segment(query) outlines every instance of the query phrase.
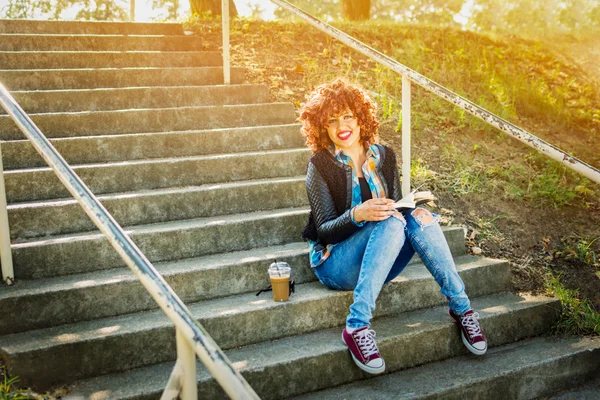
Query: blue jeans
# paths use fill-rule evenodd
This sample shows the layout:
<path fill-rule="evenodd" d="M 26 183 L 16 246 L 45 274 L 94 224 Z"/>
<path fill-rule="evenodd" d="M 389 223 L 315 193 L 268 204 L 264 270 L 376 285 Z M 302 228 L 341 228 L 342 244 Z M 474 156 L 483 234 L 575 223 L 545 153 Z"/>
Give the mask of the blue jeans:
<path fill-rule="evenodd" d="M 435 214 L 433 221 L 423 224 L 421 216 L 413 217 L 414 209 L 403 212 L 404 220 L 394 217 L 378 222 L 368 222 L 350 237 L 336 245 L 328 258 L 320 265 L 314 269 L 316 275 L 323 284 L 332 289 L 339 290 L 354 290 L 354 300 L 345 324 L 351 328 L 369 327 L 376 300 L 384 284 L 398 276 L 405 268 L 416 251 L 441 288 L 441 292 L 449 301 L 449 307 L 459 316 L 470 309 L 470 302 L 465 292 L 465 286 L 457 271 L 449 248 Z"/>

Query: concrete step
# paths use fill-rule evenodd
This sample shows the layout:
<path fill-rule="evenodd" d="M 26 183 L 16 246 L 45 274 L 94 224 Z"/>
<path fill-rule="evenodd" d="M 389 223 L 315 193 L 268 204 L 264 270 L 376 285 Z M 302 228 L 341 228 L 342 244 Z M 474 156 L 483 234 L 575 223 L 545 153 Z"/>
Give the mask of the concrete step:
<path fill-rule="evenodd" d="M 55 90 L 78 89 L 134 87 L 143 86 L 186 86 L 215 85 L 223 83 L 223 77 L 222 68 L 218 67 L 161 68 L 142 68 L 60 69 L 48 70 L 41 69 L 33 70 L 8 70 L 4 69 L 0 70 L 0 81 L 9 91 L 32 90 Z M 231 83 L 239 84 L 244 82 L 244 68 L 231 68 Z"/>
<path fill-rule="evenodd" d="M 28 113 L 73 112 L 84 111 L 101 111 L 146 108 L 170 108 L 174 107 L 265 103 L 269 102 L 268 88 L 263 85 L 247 85 L 184 86 L 166 87 L 139 87 L 92 89 L 36 91 L 14 91 L 10 93 L 23 109 Z M 4 110 L 0 108 L 0 114 L 5 114 Z"/>
<path fill-rule="evenodd" d="M 464 356 L 411 369 L 295 398 L 304 400 L 353 399 L 457 399 L 522 400 L 537 399 L 600 374 L 600 338 L 562 338 L 542 337 L 510 344 L 490 350 L 486 356 L 479 358 Z M 585 397 L 571 397 L 571 399 L 583 400 Z"/>
<path fill-rule="evenodd" d="M 358 369 L 340 339 L 341 327 L 256 344 L 238 349 L 226 351 L 226 355 L 241 372 L 262 399 L 278 399 L 366 378 L 367 374 Z M 446 306 L 404 313 L 395 317 L 375 319 L 373 327 L 377 332 L 378 345 L 386 362 L 387 371 L 394 371 L 467 353 L 460 339 L 458 329 L 448 315 Z M 500 294 L 473 299 L 473 307 L 480 310 L 482 326 L 488 334 L 489 346 L 498 346 L 544 332 L 557 314 L 558 303 L 554 300 L 542 297 L 518 296 L 510 294 Z M 66 399 L 159 399 L 174 365 L 170 362 L 112 375 L 108 375 L 80 382 L 73 387 Z M 221 399 L 226 395 L 203 366 L 199 366 L 197 375 L 199 392 L 203 399 Z M 295 318 L 286 316 L 281 320 L 273 319 L 271 323 L 283 327 L 290 322 L 295 322 Z M 309 321 L 298 324 L 310 325 Z"/>
<path fill-rule="evenodd" d="M 163 188 L 170 188 L 255 179 L 297 176 L 305 173 L 310 151 L 305 148 L 276 150 L 246 153 L 236 153 L 117 162 L 104 164 L 73 165 L 72 168 L 95 195 L 111 193 L 127 192 Z M 6 171 L 4 172 L 7 201 L 11 203 L 67 198 L 71 195 L 49 167 Z"/>
<path fill-rule="evenodd" d="M 276 178 L 206 185 L 101 195 L 98 199 L 120 225 L 127 226 L 147 224 L 215 216 L 227 214 L 306 206 L 308 205 L 304 175 L 287 178 Z M 76 200 L 71 199 L 21 203 L 8 206 L 9 224 L 12 238 L 22 239 L 95 230 L 96 227 Z"/>
<path fill-rule="evenodd" d="M 180 23 L 156 23 L 134 22 L 109 22 L 65 21 L 31 20 L 0 19 L 0 33 L 42 34 L 136 34 L 141 35 L 145 34 L 176 35 L 184 34 Z"/>
<path fill-rule="evenodd" d="M 0 334 L 11 333 L 53 326 L 96 318 L 117 315 L 154 308 L 154 303 L 127 267 L 109 270 L 36 280 L 21 280 L 0 294 L 0 305 L 4 311 L 0 327 Z M 308 265 L 306 243 L 292 243 L 285 245 L 212 255 L 177 261 L 156 263 L 157 268 L 185 302 L 201 300 L 259 290 L 265 287 L 265 266 L 273 260 L 286 261 L 294 267 L 293 278 L 299 284 L 316 280 Z M 446 234 L 455 254 L 463 258 L 456 259 L 460 269 L 465 270 L 481 265 L 492 265 L 496 284 L 509 281 L 508 268 L 500 262 L 487 259 L 476 259 L 462 256 L 465 250 L 460 247 L 460 232 L 445 230 Z M 419 258 L 415 256 L 411 262 L 418 262 Z M 218 286 L 213 282 L 221 282 Z"/>
<path fill-rule="evenodd" d="M 47 137 L 66 137 L 149 132 L 180 131 L 185 130 L 223 128 L 284 124 L 293 122 L 295 118 L 294 106 L 290 103 L 263 103 L 261 104 L 208 106 L 123 110 L 64 113 L 30 114 L 30 118 Z M 24 135 L 8 115 L 0 116 L 0 140 L 23 139 Z"/>
<path fill-rule="evenodd" d="M 594 378 L 582 384 L 560 392 L 561 393 L 556 393 L 548 397 L 544 397 L 543 400 L 598 400 L 600 397 L 600 370 Z"/>
<path fill-rule="evenodd" d="M 304 138 L 299 134 L 300 126 L 295 124 L 238 128 L 212 129 L 205 130 L 161 132 L 141 134 L 126 134 L 50 139 L 51 143 L 71 165 L 79 164 L 101 163 L 172 157 L 179 157 L 226 153 L 297 148 L 304 146 Z M 30 141 L 26 140 L 7 141 L 2 143 L 2 157 L 5 170 L 43 167 L 47 165 L 43 159 L 36 151 Z"/>
<path fill-rule="evenodd" d="M 157 310 L 4 336 L 0 342 L 1 349 L 8 357 L 7 367 L 27 385 L 45 387 L 74 380 L 175 359 L 174 330 L 171 322 L 161 310 Z M 352 291 L 331 291 L 318 282 L 299 285 L 290 302 L 273 303 L 268 292 L 260 297 L 252 293 L 188 304 L 188 308 L 223 349 L 228 349 L 329 328 L 343 324 L 352 298 Z M 381 294 L 376 317 L 444 304 L 445 300 L 431 276 L 424 266 L 416 264 L 407 268 L 403 277 L 390 283 Z M 498 280 L 491 284 L 486 280 L 496 272 L 497 263 L 489 265 L 479 259 L 460 268 L 467 287 L 488 294 L 510 287 L 510 279 Z M 537 325 L 535 330 L 522 329 L 530 334 L 539 332 L 540 325 L 545 329 L 549 319 L 556 311 L 549 306 L 550 300 L 537 300 L 539 316 L 529 325 Z M 523 298 L 505 294 L 497 297 L 490 305 L 507 307 L 522 304 Z M 59 359 L 61 368 L 47 368 Z M 456 334 L 456 347 L 462 346 Z M 507 272 L 509 267 L 503 262 L 502 266 Z M 264 286 L 269 283 L 264 273 Z M 545 324 L 540 324 L 539 317 L 544 318 Z M 548 310 L 539 310 L 542 303 Z M 511 328 L 510 341 L 515 333 Z M 516 328 L 515 322 L 507 325 Z M 95 363 L 85 362 L 93 358 Z M 446 328 L 452 327 L 448 320 Z M 375 327 L 382 326 L 375 321 Z M 256 355 L 248 360 L 256 360 Z"/>
<path fill-rule="evenodd" d="M 138 35 L 130 34 L 126 35 L 110 34 L 95 35 L 91 34 L 82 35 L 74 34 L 0 34 L 0 51 L 199 51 L 204 50 L 205 47 L 200 38 L 195 36 L 175 35 Z"/>
<path fill-rule="evenodd" d="M 300 233 L 306 222 L 309 210 L 305 208 L 290 208 L 228 215 L 129 227 L 124 229 L 151 262 L 178 260 L 231 251 L 238 251 L 295 242 L 300 239 Z M 41 239 L 37 238 L 13 242 L 11 246 L 16 279 L 33 279 L 89 272 L 126 266 L 102 234 L 94 232 L 76 234 L 58 235 Z M 464 255 L 464 233 L 462 228 L 445 228 L 447 241 L 454 255 Z"/>
<path fill-rule="evenodd" d="M 292 208 L 213 217 L 136 226 L 124 228 L 127 233 L 150 261 L 154 262 L 178 260 L 225 252 L 246 250 L 254 248 L 278 245 L 298 241 L 308 215 L 308 209 L 300 208 Z M 14 242 L 12 246 L 15 279 L 33 279 L 89 272 L 126 266 L 102 234 L 94 232 L 77 234 L 59 235 L 48 238 Z"/>
<path fill-rule="evenodd" d="M 178 51 L 2 51 L 0 55 L 0 66 L 4 69 L 57 69 L 80 68 L 124 68 L 147 67 L 189 67 L 222 66 L 222 56 L 220 52 Z"/>
<path fill-rule="evenodd" d="M 0 321 L 0 335 L 50 327 L 77 322 L 153 309 L 157 309 L 156 304 L 128 267 L 38 280 L 19 280 L 13 285 L 0 292 L 0 302 L 4 316 Z M 299 284 L 315 281 L 315 276 L 308 266 L 308 245 L 302 241 L 289 244 L 206 256 L 189 259 L 153 264 L 185 303 L 261 290 L 266 286 L 266 267 L 275 260 L 288 262 L 293 267 L 293 279 Z"/>

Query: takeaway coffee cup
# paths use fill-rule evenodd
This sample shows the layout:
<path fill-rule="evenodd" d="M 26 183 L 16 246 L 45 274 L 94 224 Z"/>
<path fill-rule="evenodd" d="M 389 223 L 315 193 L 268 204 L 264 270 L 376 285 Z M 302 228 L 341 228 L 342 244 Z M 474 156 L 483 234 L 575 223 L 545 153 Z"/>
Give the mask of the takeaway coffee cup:
<path fill-rule="evenodd" d="M 289 297 L 290 289 L 290 282 L 291 268 L 288 263 L 282 262 L 273 262 L 269 267 L 268 271 L 271 283 L 274 301 L 279 302 L 287 301 Z"/>

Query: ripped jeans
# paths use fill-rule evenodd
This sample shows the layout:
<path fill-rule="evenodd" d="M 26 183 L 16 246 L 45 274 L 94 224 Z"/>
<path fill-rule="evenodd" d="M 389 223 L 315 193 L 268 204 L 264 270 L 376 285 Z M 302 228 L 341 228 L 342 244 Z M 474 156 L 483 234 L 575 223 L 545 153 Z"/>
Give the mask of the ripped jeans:
<path fill-rule="evenodd" d="M 349 238 L 337 244 L 327 259 L 314 270 L 319 280 L 331 289 L 342 290 L 354 290 L 353 302 L 345 324 L 351 328 L 369 327 L 376 300 L 384 284 L 398 276 L 408 264 L 415 252 L 419 255 L 427 268 L 441 288 L 441 292 L 449 301 L 449 306 L 456 314 L 461 315 L 470 309 L 470 302 L 465 292 L 465 286 L 457 272 L 451 253 L 436 216 L 423 209 L 416 209 L 403 212 L 404 220 L 392 217 L 379 222 L 368 222 Z M 418 210 L 424 214 L 416 216 L 412 215 Z"/>

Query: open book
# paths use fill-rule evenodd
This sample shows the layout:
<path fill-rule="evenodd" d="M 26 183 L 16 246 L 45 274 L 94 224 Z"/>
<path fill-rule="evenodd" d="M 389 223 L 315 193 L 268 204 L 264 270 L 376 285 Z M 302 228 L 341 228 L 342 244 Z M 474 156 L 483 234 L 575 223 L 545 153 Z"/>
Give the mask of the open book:
<path fill-rule="evenodd" d="M 415 188 L 415 190 L 411 192 L 400 200 L 397 202 L 391 204 L 398 209 L 409 209 L 414 208 L 418 205 L 431 202 L 436 200 L 436 197 L 429 191 L 421 191 L 417 192 Z"/>

